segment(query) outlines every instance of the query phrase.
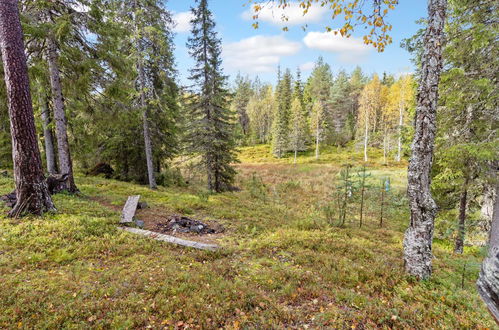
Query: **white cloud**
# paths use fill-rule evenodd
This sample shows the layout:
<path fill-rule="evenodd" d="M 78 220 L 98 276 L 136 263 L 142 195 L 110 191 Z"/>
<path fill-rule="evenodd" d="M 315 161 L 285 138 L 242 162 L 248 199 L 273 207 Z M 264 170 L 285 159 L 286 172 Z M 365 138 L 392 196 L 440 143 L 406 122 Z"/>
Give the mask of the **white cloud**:
<path fill-rule="evenodd" d="M 282 36 L 267 36 L 257 35 L 237 42 L 224 44 L 223 49 L 223 54 L 225 66 L 230 70 L 239 70 L 246 73 L 251 73 L 272 72 L 279 63 L 282 57 L 296 54 L 302 48 L 300 43 L 288 40 Z"/>
<path fill-rule="evenodd" d="M 306 71 L 310 71 L 314 69 L 315 65 L 315 63 L 313 62 L 307 62 L 299 66 L 300 70 L 306 72 Z"/>
<path fill-rule="evenodd" d="M 193 17 L 191 12 L 189 11 L 185 11 L 187 12 L 180 12 L 173 15 L 173 19 L 176 25 L 174 29 L 175 32 L 180 33 L 185 33 L 190 31 L 191 30 L 191 26 L 190 21 L 191 21 Z"/>
<path fill-rule="evenodd" d="M 298 2 L 290 2 L 288 6 L 284 9 L 279 7 L 277 3 L 264 2 L 256 4 L 262 7 L 258 13 L 255 13 L 254 6 L 242 13 L 242 18 L 246 20 L 252 20 L 254 15 L 257 14 L 259 20 L 279 26 L 284 26 L 303 25 L 311 23 L 317 23 L 321 21 L 324 16 L 328 11 L 325 7 L 315 4 L 311 6 L 306 14 L 304 14 L 304 8 L 300 7 Z"/>
<path fill-rule="evenodd" d="M 309 48 L 334 53 L 338 55 L 340 60 L 344 62 L 351 63 L 362 60 L 371 51 L 371 47 L 363 43 L 362 39 L 353 37 L 348 38 L 342 37 L 339 33 L 335 35 L 333 32 L 309 32 L 303 40 L 305 45 Z"/>

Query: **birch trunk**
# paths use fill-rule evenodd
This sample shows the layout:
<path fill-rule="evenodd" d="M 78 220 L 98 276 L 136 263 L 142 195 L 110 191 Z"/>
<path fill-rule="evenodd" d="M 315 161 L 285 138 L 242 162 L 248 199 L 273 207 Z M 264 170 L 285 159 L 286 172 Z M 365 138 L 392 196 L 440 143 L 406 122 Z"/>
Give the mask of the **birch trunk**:
<path fill-rule="evenodd" d="M 436 126 L 436 115 L 438 100 L 438 88 L 442 67 L 442 46 L 444 39 L 443 33 L 446 15 L 447 0 L 428 0 L 428 7 L 429 16 L 427 29 L 424 38 L 424 53 L 422 59 L 421 81 L 418 93 L 415 121 L 415 131 L 410 162 L 408 172 L 408 195 L 411 213 L 410 225 L 405 234 L 404 241 L 404 257 L 406 272 L 420 279 L 428 279 L 432 272 L 432 244 L 434 228 L 434 221 L 437 211 L 437 206 L 432 197 L 430 189 L 431 179 L 430 173 L 433 160 L 433 155 Z"/>
<path fill-rule="evenodd" d="M 54 175 L 57 174 L 57 166 L 55 157 L 54 142 L 54 138 L 51 126 L 51 117 L 49 108 L 47 104 L 46 96 L 44 92 L 40 91 L 39 96 L 39 102 L 41 109 L 41 114 L 44 136 L 45 153 L 47 166 L 47 170 L 50 175 Z"/>
<path fill-rule="evenodd" d="M 60 174 L 67 174 L 67 180 L 63 184 L 64 190 L 73 193 L 79 192 L 75 184 L 73 173 L 73 168 L 67 132 L 67 121 L 60 77 L 60 72 L 58 62 L 58 47 L 52 35 L 47 40 L 47 56 L 52 94 L 54 110 L 54 117 L 56 129 L 56 134 L 59 160 Z"/>
<path fill-rule="evenodd" d="M 320 119 L 319 114 L 317 114 L 316 131 L 316 148 L 315 155 L 317 161 L 319 158 L 319 152 L 320 134 Z"/>
<path fill-rule="evenodd" d="M 368 143 L 369 125 L 369 121 L 368 123 L 369 118 L 366 116 L 367 117 L 365 120 L 365 128 L 364 145 L 364 161 L 367 162 L 368 160 L 368 155 L 367 151 Z"/>
<path fill-rule="evenodd" d="M 483 261 L 481 270 L 477 284 L 478 291 L 483 300 L 486 304 L 490 312 L 499 325 L 499 196 L 499 183 L 496 183 L 495 191 L 496 191 L 493 213 L 493 217 L 489 243 L 489 250 L 488 257 Z"/>
<path fill-rule="evenodd" d="M 396 161 L 399 162 L 401 161 L 402 145 L 402 137 L 403 117 L 403 113 L 404 109 L 401 104 L 399 107 L 399 118 L 398 137 L 397 156 Z"/>
<path fill-rule="evenodd" d="M 14 167 L 14 177 L 16 188 L 17 201 L 9 215 L 16 217 L 24 213 L 30 213 L 40 215 L 48 211 L 56 211 L 50 195 L 43 173 L 41 157 L 37 141 L 27 65 L 24 49 L 23 33 L 20 20 L 17 0 L 1 0 L 0 5 L 0 47 L 2 55 L 7 93 L 9 115 L 12 140 L 12 152 Z"/>

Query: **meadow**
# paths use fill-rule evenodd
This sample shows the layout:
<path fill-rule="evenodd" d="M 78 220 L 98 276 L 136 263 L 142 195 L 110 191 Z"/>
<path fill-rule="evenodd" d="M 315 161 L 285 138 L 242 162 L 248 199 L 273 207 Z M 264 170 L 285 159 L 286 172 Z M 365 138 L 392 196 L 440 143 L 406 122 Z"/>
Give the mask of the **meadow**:
<path fill-rule="evenodd" d="M 209 195 L 194 179 L 188 187 L 161 187 L 155 191 L 135 184 L 80 175 L 76 178 L 82 194 L 75 196 L 62 194 L 53 196 L 59 213 L 37 218 L 10 219 L 5 216 L 7 209 L 0 205 L 0 328 L 165 328 L 169 329 L 212 328 L 243 329 L 253 328 L 450 329 L 479 329 L 494 328 L 494 323 L 477 294 L 475 285 L 484 251 L 476 247 L 466 247 L 464 255 L 453 255 L 451 242 L 437 240 L 434 245 L 434 274 L 430 280 L 420 282 L 404 274 L 402 255 L 402 239 L 409 220 L 405 190 L 407 164 L 391 162 L 383 166 L 380 153 L 375 151 L 366 165 L 369 176 L 362 227 L 360 221 L 358 190 L 349 191 L 345 223 L 339 223 L 340 193 L 344 191 L 340 171 L 350 164 L 353 186 L 357 180 L 363 154 L 330 147 L 316 160 L 312 152 L 301 153 L 295 165 L 291 156 L 277 160 L 270 155 L 268 145 L 240 149 L 237 182 L 240 191 Z M 139 193 L 155 214 L 182 214 L 198 219 L 216 221 L 225 227 L 225 232 L 212 238 L 222 249 L 212 252 L 190 249 L 135 236 L 118 230 L 119 212 L 127 197 Z M 12 177 L 1 177 L 0 194 L 13 190 Z M 390 178 L 390 189 L 386 191 L 386 179 Z M 380 224 L 381 210 L 384 218 Z"/>

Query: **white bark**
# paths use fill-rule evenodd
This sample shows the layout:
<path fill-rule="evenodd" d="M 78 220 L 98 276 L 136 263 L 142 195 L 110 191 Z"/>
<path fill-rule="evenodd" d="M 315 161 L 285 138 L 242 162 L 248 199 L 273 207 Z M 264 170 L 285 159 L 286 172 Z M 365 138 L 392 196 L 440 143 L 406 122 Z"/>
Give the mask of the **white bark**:
<path fill-rule="evenodd" d="M 421 81 L 418 93 L 415 121 L 415 132 L 412 147 L 412 154 L 408 171 L 408 195 L 411 214 L 410 225 L 405 234 L 404 241 L 404 257 L 406 272 L 420 279 L 426 279 L 430 277 L 432 272 L 432 245 L 434 226 L 434 221 L 437 211 L 437 206 L 432 197 L 430 189 L 431 179 L 430 173 L 432 164 L 436 126 L 436 115 L 438 100 L 438 88 L 442 66 L 442 47 L 444 40 L 443 33 L 446 15 L 447 0 L 429 0 L 428 5 L 429 16 L 427 29 L 424 38 L 424 53 L 422 59 Z"/>
<path fill-rule="evenodd" d="M 368 148 L 369 130 L 369 118 L 367 114 L 366 116 L 365 123 L 364 142 L 364 161 L 367 162 L 368 160 Z"/>
<path fill-rule="evenodd" d="M 320 118 L 319 114 L 317 114 L 316 131 L 316 147 L 315 156 L 318 161 L 319 158 L 319 152 L 320 134 Z"/>

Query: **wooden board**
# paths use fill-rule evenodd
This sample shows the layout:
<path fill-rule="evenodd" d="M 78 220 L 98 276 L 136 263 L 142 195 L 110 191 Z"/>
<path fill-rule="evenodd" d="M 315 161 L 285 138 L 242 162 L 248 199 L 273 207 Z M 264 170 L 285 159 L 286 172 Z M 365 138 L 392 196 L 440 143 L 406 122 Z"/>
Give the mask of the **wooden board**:
<path fill-rule="evenodd" d="M 129 196 L 127 201 L 123 209 L 120 221 L 121 224 L 128 223 L 132 223 L 133 221 L 140 197 L 140 195 L 135 195 L 133 196 Z"/>
<path fill-rule="evenodd" d="M 198 249 L 205 250 L 209 250 L 214 251 L 220 248 L 218 245 L 208 244 L 186 240 L 167 235 L 140 229 L 128 227 L 119 227 L 119 229 L 132 233 L 140 235 L 154 239 L 160 241 L 162 241 L 179 245 Z"/>

